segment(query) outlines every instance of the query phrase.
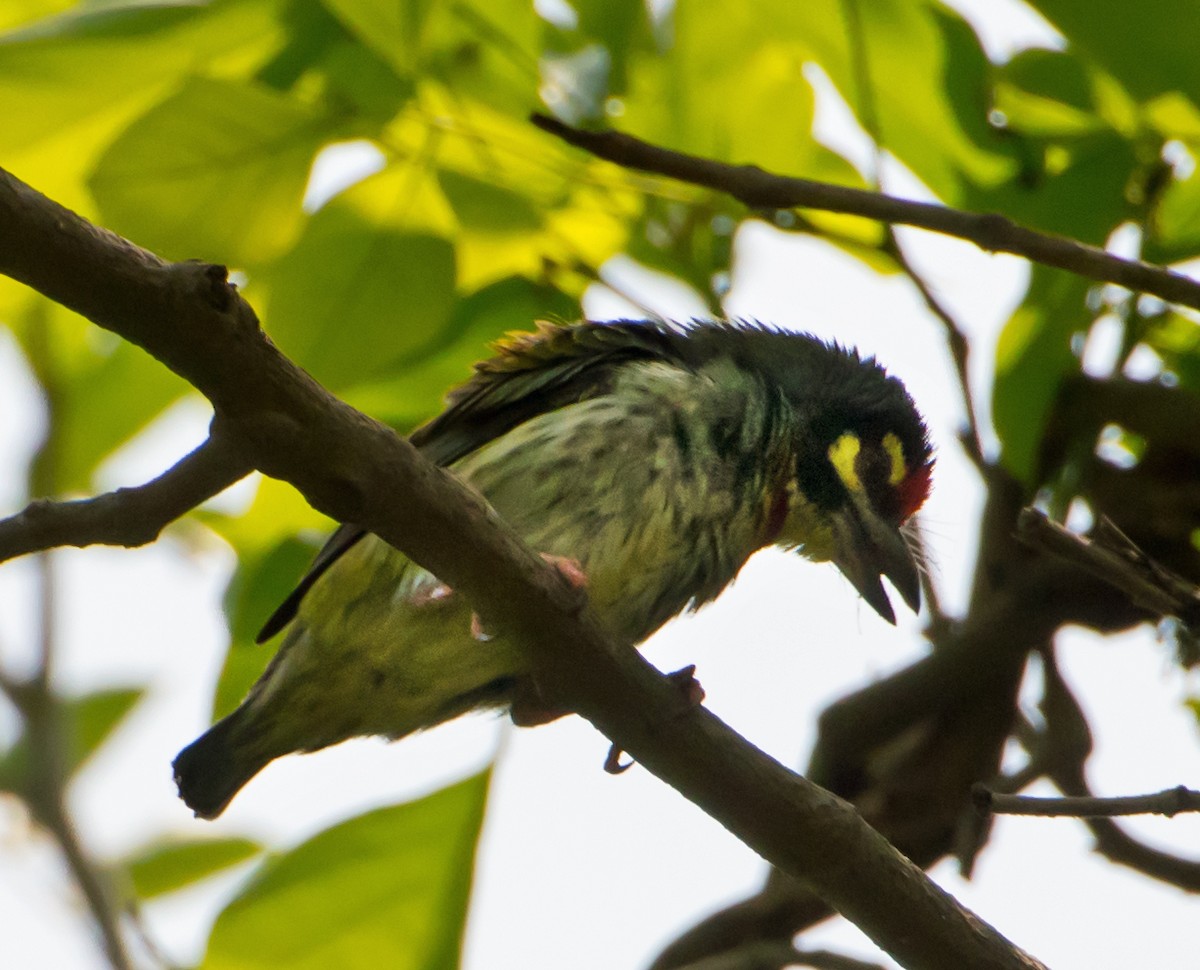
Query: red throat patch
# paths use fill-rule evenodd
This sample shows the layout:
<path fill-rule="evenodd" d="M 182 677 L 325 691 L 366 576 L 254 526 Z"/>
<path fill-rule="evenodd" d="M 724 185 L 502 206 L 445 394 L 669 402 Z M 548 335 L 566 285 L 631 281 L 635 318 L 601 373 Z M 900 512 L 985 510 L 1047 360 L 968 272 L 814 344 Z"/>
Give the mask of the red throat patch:
<path fill-rule="evenodd" d="M 788 494 L 786 488 L 781 487 L 775 492 L 766 516 L 764 541 L 767 544 L 773 543 L 781 533 L 788 514 Z"/>
<path fill-rule="evenodd" d="M 900 521 L 905 521 L 920 508 L 928 497 L 931 487 L 931 478 L 933 466 L 933 462 L 929 461 L 912 470 L 897 486 L 901 514 Z"/>

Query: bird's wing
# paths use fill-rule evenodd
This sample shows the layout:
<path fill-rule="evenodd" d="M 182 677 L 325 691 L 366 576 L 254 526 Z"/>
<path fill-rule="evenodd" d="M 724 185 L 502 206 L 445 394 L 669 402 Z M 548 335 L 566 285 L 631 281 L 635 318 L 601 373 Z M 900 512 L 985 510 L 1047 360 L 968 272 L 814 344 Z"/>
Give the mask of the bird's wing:
<path fill-rule="evenodd" d="M 627 360 L 671 357 L 680 332 L 668 326 L 642 321 L 635 322 L 560 324 L 538 321 L 536 332 L 512 334 L 495 345 L 495 356 L 476 365 L 474 376 L 449 395 L 447 409 L 411 434 L 410 440 L 432 462 L 445 467 L 535 416 L 602 394 L 610 387 L 614 368 Z M 255 640 L 260 643 L 275 635 L 294 618 L 305 595 L 325 571 L 367 533 L 357 525 L 343 524 L 329 538 L 298 585 L 269 618 Z"/>
<path fill-rule="evenodd" d="M 283 629 L 296 615 L 301 601 L 312 586 L 334 562 L 366 535 L 366 531 L 352 524 L 341 524 L 329 538 L 316 555 L 308 570 L 293 590 L 268 619 L 255 638 L 256 643 L 264 643 Z"/>
<path fill-rule="evenodd" d="M 615 366 L 632 359 L 674 356 L 671 345 L 677 332 L 668 327 L 644 321 L 561 325 L 539 320 L 535 333 L 514 333 L 494 345 L 495 355 L 477 365 L 472 379 L 450 393 L 445 411 L 412 433 L 410 440 L 438 465 L 448 465 L 536 416 L 607 392 Z"/>

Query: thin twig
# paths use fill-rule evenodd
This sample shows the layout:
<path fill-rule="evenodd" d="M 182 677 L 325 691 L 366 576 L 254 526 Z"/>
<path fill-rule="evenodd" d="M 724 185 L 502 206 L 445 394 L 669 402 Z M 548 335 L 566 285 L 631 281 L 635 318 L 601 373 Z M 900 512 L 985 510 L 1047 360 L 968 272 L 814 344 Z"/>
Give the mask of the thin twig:
<path fill-rule="evenodd" d="M 908 200 L 870 191 L 773 174 L 752 165 L 732 165 L 658 147 L 627 134 L 611 131 L 592 132 L 574 128 L 550 117 L 534 113 L 530 120 L 535 126 L 579 148 L 624 167 L 654 173 L 724 192 L 751 208 L 773 210 L 801 207 L 862 216 L 888 223 L 909 225 L 972 242 L 989 253 L 1008 253 L 1095 280 L 1114 283 L 1136 291 L 1155 295 L 1169 302 L 1200 309 L 1200 282 L 1145 261 L 1125 259 L 1072 239 L 1036 232 L 996 213 L 972 213 L 936 204 Z"/>
<path fill-rule="evenodd" d="M 970 346 L 964 331 L 950 312 L 934 294 L 929 286 L 909 260 L 901 247 L 891 224 L 885 227 L 884 251 L 892 257 L 917 290 L 926 306 L 942 325 L 955 369 L 964 409 L 965 426 L 958 439 L 969 460 L 981 472 L 986 468 L 974 399 L 969 380 L 969 364 Z"/>
<path fill-rule="evenodd" d="M 33 552 L 65 545 L 84 547 L 95 544 L 116 545 L 132 548 L 153 542 L 166 525 L 246 476 L 253 468 L 218 437 L 211 437 L 166 472 L 141 486 L 120 489 L 88 499 L 67 501 L 35 500 L 19 513 L 0 521 L 0 562 Z"/>
<path fill-rule="evenodd" d="M 1078 798 L 1090 798 L 1094 796 L 1087 782 L 1084 768 L 1092 747 L 1090 733 L 1082 711 L 1054 665 L 1052 653 L 1047 653 L 1046 695 L 1041 704 L 1046 720 L 1045 730 L 1038 732 L 1026 721 L 1018 736 L 1033 760 L 1063 795 Z M 1188 892 L 1200 893 L 1200 862 L 1180 857 L 1142 843 L 1128 833 L 1111 817 L 1093 816 L 1081 819 L 1095 837 L 1094 850 L 1112 862 Z"/>
<path fill-rule="evenodd" d="M 1171 817 L 1177 814 L 1200 811 L 1200 792 L 1181 786 L 1146 795 L 1111 797 L 1039 797 L 995 792 L 982 785 L 976 785 L 972 792 L 976 807 L 981 813 L 1051 817 L 1092 818 L 1153 814 Z"/>
<path fill-rule="evenodd" d="M 32 817 L 57 842 L 72 878 L 79 888 L 100 933 L 106 957 L 114 970 L 129 970 L 132 966 L 121 935 L 118 911 L 111 884 L 101 869 L 93 864 L 83 847 L 66 807 L 67 772 L 65 762 L 66 741 L 63 728 L 63 704 L 42 675 L 46 667 L 43 658 L 37 672 L 27 680 L 19 680 L 7 674 L 0 674 L 0 689 L 21 714 L 29 747 L 29 770 L 23 790 Z M 43 629 L 42 653 L 45 658 L 48 629 Z"/>

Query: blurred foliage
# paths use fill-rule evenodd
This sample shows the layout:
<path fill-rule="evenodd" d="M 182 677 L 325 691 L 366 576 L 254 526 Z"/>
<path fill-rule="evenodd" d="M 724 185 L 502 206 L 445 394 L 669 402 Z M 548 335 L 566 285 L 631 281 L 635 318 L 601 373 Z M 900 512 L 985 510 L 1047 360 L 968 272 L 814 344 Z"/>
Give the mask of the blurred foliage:
<path fill-rule="evenodd" d="M 475 851 L 482 822 L 490 773 L 486 771 L 415 802 L 374 810 L 335 826 L 266 863 L 216 920 L 204 966 L 205 970 L 271 970 L 285 966 L 297 970 L 392 968 L 396 970 L 452 970 L 459 964 Z"/>
<path fill-rule="evenodd" d="M 191 842 L 177 841 L 153 845 L 129 857 L 125 862 L 135 895 L 140 899 L 146 900 L 187 887 L 211 875 L 255 857 L 263 850 L 255 841 L 243 838 L 210 838 Z"/>
<path fill-rule="evenodd" d="M 144 694 L 142 688 L 111 688 L 83 695 L 57 697 L 57 709 L 54 714 L 64 747 L 62 770 L 65 775 L 74 774 L 111 735 Z M 0 790 L 22 795 L 26 794 L 32 767 L 29 739 L 23 731 L 0 756 Z"/>
<path fill-rule="evenodd" d="M 201 258 L 231 265 L 279 346 L 350 402 L 406 431 L 431 414 L 490 341 L 539 317 L 571 318 L 608 258 L 623 253 L 686 282 L 719 313 L 739 223 L 755 216 L 720 194 L 621 170 L 571 151 L 526 124 L 527 112 L 547 109 L 574 123 L 617 126 L 667 147 L 856 187 L 875 178 L 814 138 L 815 89 L 830 81 L 867 130 L 937 198 L 1103 246 L 1119 232 L 1123 247 L 1152 260 L 1182 263 L 1200 256 L 1200 80 L 1185 0 L 1032 2 L 1064 36 L 1059 48 L 1022 50 L 994 64 L 968 22 L 936 0 L 720 0 L 649 6 L 637 0 L 575 0 L 539 17 L 528 0 L 221 0 L 203 3 L 19 1 L 0 9 L 0 163 L 56 199 L 169 258 Z M 1200 393 L 1200 322 L 1197 315 L 1038 267 L 998 343 L 992 406 L 1002 465 L 1026 493 L 1059 511 L 1081 499 L 1192 580 L 1200 579 L 1200 442 L 1193 394 Z M 412 805 L 383 809 L 344 823 L 268 864 L 217 921 L 206 966 L 456 966 L 487 777 L 480 776 Z M 30 491 L 87 492 L 102 464 L 189 390 L 155 362 L 8 281 L 0 279 L 0 311 L 51 402 L 52 431 Z M 197 518 L 239 553 L 226 601 L 231 645 L 214 706 L 229 711 L 271 656 L 252 639 L 329 526 L 286 487 L 265 481 L 244 515 L 202 511 Z M 142 899 L 173 890 L 259 853 L 248 840 L 176 843 L 166 838 L 128 860 L 129 886 Z M 819 235 L 879 272 L 897 271 L 878 226 L 824 212 L 782 213 L 775 224 Z M 139 694 L 113 690 L 61 702 L 72 767 L 103 742 Z M 30 767 L 23 735 L 0 758 L 0 785 L 20 792 Z"/>

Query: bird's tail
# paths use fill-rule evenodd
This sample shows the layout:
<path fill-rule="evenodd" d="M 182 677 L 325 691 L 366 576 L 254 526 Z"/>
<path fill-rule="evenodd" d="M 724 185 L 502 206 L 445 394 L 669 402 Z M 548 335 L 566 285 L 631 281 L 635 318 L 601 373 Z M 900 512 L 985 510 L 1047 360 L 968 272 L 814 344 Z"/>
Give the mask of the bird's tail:
<path fill-rule="evenodd" d="M 219 721 L 200 737 L 181 751 L 173 761 L 174 777 L 180 797 L 199 818 L 214 819 L 222 813 L 233 798 L 274 756 L 262 754 L 251 746 L 236 743 L 247 711 L 244 706 Z"/>

